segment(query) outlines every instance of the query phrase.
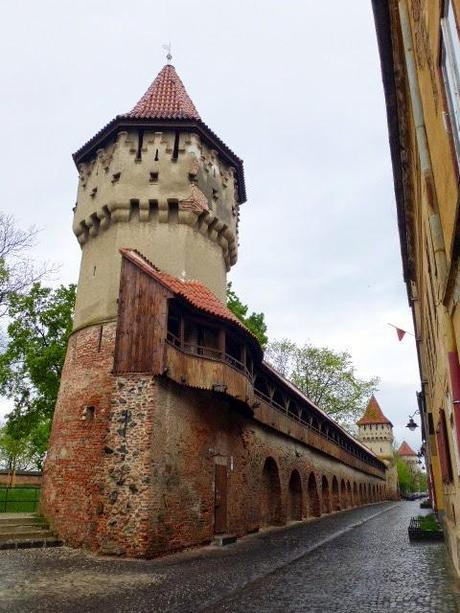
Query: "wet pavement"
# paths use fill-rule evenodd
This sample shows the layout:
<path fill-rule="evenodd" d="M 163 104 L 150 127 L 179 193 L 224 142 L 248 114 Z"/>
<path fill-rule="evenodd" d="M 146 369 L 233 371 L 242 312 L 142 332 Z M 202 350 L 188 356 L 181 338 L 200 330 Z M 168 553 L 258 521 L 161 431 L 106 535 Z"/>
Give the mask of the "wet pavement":
<path fill-rule="evenodd" d="M 245 612 L 378 613 L 382 611 L 445 613 L 460 611 L 460 586 L 452 574 L 445 546 L 441 543 L 409 544 L 407 528 L 411 515 L 419 514 L 418 502 L 378 503 L 318 520 L 260 533 L 223 548 L 206 547 L 151 561 L 104 558 L 68 548 L 0 552 L 0 611 L 17 612 L 69 613 L 97 611 L 102 612 Z"/>

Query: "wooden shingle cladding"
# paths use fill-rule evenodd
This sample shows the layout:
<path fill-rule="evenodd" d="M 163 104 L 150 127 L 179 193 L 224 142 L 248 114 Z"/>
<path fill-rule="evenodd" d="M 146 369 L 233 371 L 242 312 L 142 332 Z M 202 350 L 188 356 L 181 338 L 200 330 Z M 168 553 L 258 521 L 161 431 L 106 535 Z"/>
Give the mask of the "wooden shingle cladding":
<path fill-rule="evenodd" d="M 172 293 L 151 278 L 135 264 L 123 256 L 122 261 L 120 288 L 118 307 L 118 320 L 115 349 L 114 364 L 114 374 L 141 372 L 156 374 L 162 373 L 164 369 L 164 347 L 166 336 L 167 324 L 168 298 L 172 298 Z"/>

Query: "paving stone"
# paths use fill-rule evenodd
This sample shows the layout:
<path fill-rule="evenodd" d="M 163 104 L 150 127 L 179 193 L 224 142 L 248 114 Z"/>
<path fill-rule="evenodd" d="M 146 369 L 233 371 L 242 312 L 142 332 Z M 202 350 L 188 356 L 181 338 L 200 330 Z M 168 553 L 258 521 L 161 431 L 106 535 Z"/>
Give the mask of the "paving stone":
<path fill-rule="evenodd" d="M 83 613 L 92 611 L 125 613 L 132 612 L 232 612 L 373 613 L 403 610 L 408 613 L 453 613 L 460 610 L 460 585 L 451 573 L 444 543 L 410 544 L 406 531 L 410 516 L 419 513 L 418 503 L 402 502 L 373 505 L 333 515 L 319 520 L 255 534 L 225 548 L 206 547 L 154 560 L 132 560 L 96 557 L 86 552 L 69 548 L 18 550 L 0 552 L 0 610 L 12 613 L 24 612 Z"/>

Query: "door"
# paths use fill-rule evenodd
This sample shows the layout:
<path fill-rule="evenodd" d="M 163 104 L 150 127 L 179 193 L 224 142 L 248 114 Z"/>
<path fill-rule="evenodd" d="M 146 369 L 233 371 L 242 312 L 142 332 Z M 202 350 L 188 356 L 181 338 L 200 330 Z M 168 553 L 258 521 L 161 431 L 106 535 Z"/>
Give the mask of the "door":
<path fill-rule="evenodd" d="M 220 534 L 226 532 L 227 528 L 227 466 L 216 464 L 215 467 L 215 519 L 214 530 L 216 534 Z"/>

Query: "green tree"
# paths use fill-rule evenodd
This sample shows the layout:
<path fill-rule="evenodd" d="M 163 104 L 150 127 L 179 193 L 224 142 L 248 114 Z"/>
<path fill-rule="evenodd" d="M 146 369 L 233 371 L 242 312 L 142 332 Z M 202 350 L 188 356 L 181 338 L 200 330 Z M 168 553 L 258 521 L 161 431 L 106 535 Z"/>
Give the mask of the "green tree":
<path fill-rule="evenodd" d="M 28 436 L 15 437 L 9 430 L 7 426 L 3 425 L 0 429 L 0 465 L 11 473 L 11 482 L 14 482 L 14 477 L 17 470 L 25 470 L 33 467 L 37 467 L 36 454 L 33 444 Z"/>
<path fill-rule="evenodd" d="M 265 317 L 263 313 L 259 313 L 253 312 L 248 315 L 248 311 L 249 307 L 241 302 L 241 301 L 232 288 L 231 281 L 227 285 L 227 306 L 233 313 L 258 339 L 262 347 L 265 347 L 268 341 L 268 338 L 266 334 L 267 328 L 265 321 Z"/>
<path fill-rule="evenodd" d="M 422 472 L 411 466 L 403 459 L 399 455 L 395 455 L 400 489 L 402 494 L 412 493 L 420 490 L 420 479 Z"/>
<path fill-rule="evenodd" d="M 8 314 L 10 319 L 6 349 L 0 356 L 0 393 L 13 401 L 14 409 L 7 417 L 7 430 L 14 439 L 28 438 L 35 442 L 36 448 L 43 456 L 59 388 L 59 384 L 65 356 L 68 337 L 72 327 L 72 318 L 75 299 L 75 285 L 61 286 L 56 289 L 42 287 L 37 281 L 26 294 L 10 294 L 8 301 Z"/>
<path fill-rule="evenodd" d="M 316 347 L 311 344 L 307 343 L 300 347 L 288 339 L 269 343 L 265 356 L 267 360 L 282 374 L 293 382 L 315 404 L 333 417 L 336 421 L 349 430 L 353 430 L 356 422 L 364 411 L 370 396 L 378 389 L 378 378 L 365 379 L 358 377 L 349 352 L 338 352 L 326 347 Z"/>

